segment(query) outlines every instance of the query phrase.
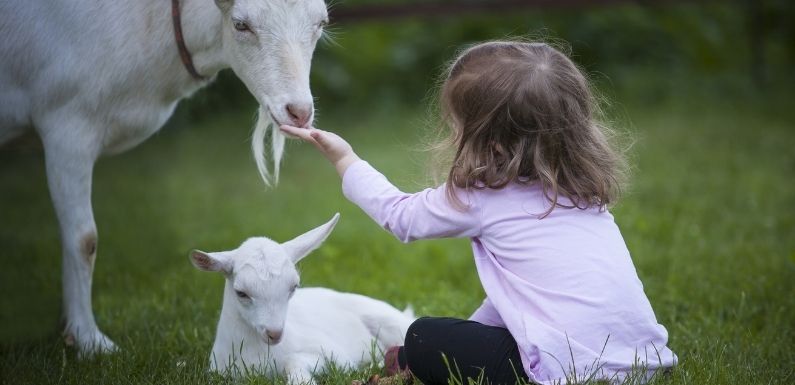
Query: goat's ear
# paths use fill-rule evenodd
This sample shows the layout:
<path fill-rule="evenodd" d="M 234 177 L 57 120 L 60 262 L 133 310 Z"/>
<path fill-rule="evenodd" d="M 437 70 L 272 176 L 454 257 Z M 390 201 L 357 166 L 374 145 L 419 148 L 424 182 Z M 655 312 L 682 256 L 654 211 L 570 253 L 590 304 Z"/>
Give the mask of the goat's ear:
<path fill-rule="evenodd" d="M 190 254 L 190 259 L 192 263 L 197 269 L 205 271 L 221 272 L 228 273 L 231 269 L 231 264 L 228 257 L 223 253 L 209 253 L 198 250 L 193 250 Z"/>
<path fill-rule="evenodd" d="M 296 263 L 305 257 L 312 251 L 319 247 L 332 231 L 339 219 L 339 213 L 336 213 L 332 219 L 326 223 L 289 241 L 281 244 L 285 251 L 295 264 Z"/>

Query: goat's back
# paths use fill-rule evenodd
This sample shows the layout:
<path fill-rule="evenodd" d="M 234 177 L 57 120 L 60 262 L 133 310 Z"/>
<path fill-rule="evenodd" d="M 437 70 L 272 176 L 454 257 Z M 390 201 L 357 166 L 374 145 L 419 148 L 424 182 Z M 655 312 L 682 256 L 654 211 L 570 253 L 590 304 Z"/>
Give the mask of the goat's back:
<path fill-rule="evenodd" d="M 178 98 L 196 89 L 184 90 L 174 74 L 186 76 L 177 55 L 173 36 L 168 3 L 152 0 L 121 2 L 99 2 L 91 0 L 28 0 L 0 2 L 0 93 L 0 144 L 33 127 L 39 130 L 49 130 L 52 121 L 63 122 L 65 117 L 106 130 L 104 146 L 108 152 L 116 152 L 136 144 L 156 131 L 170 115 Z M 113 143 L 117 131 L 127 131 L 119 137 L 133 137 L 128 143 Z M 71 133 L 78 136 L 86 133 Z"/>
<path fill-rule="evenodd" d="M 409 315 L 382 301 L 358 294 L 339 292 L 324 288 L 302 288 L 297 290 L 289 305 L 287 316 L 283 343 L 293 346 L 306 344 L 320 346 L 327 357 L 333 355 L 338 364 L 358 365 L 369 360 L 373 348 L 383 351 L 389 346 L 402 345 L 407 329 L 414 319 Z"/>

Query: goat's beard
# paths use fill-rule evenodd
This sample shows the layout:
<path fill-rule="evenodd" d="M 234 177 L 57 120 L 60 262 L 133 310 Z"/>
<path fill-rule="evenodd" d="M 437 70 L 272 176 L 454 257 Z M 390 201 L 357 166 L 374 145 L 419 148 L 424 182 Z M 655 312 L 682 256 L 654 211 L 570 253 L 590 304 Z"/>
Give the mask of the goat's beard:
<path fill-rule="evenodd" d="M 278 128 L 272 118 L 267 107 L 260 105 L 258 112 L 258 116 L 252 137 L 252 142 L 251 146 L 254 158 L 259 174 L 266 185 L 270 187 L 278 184 L 279 176 L 280 164 L 283 153 L 285 141 L 285 135 Z M 268 135 L 269 127 L 271 142 L 270 146 L 273 169 L 269 170 L 265 156 L 266 147 L 265 142 Z"/>

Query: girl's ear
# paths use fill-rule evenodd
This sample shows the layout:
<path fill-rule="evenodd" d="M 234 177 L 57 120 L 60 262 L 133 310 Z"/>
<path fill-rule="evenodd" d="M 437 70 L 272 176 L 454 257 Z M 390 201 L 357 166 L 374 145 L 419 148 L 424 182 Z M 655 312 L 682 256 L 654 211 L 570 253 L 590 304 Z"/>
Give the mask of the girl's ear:
<path fill-rule="evenodd" d="M 205 271 L 220 272 L 228 273 L 231 272 L 231 262 L 226 253 L 217 252 L 215 253 L 209 253 L 198 250 L 193 250 L 190 254 L 190 259 L 192 263 L 197 269 Z"/>
<path fill-rule="evenodd" d="M 337 212 L 332 219 L 326 223 L 283 244 L 282 246 L 290 259 L 295 263 L 299 261 L 309 254 L 312 251 L 319 247 L 332 231 L 338 221 L 340 215 Z"/>

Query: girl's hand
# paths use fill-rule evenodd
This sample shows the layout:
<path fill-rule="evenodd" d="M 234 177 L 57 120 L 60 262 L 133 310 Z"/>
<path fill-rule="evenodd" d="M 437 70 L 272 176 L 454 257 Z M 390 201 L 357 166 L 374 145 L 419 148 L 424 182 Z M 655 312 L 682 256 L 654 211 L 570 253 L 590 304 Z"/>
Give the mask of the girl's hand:
<path fill-rule="evenodd" d="M 336 134 L 314 128 L 305 129 L 286 125 L 280 126 L 281 131 L 290 136 L 295 137 L 313 144 L 335 167 L 341 178 L 349 166 L 353 163 L 360 159 L 353 151 L 349 143 Z"/>

